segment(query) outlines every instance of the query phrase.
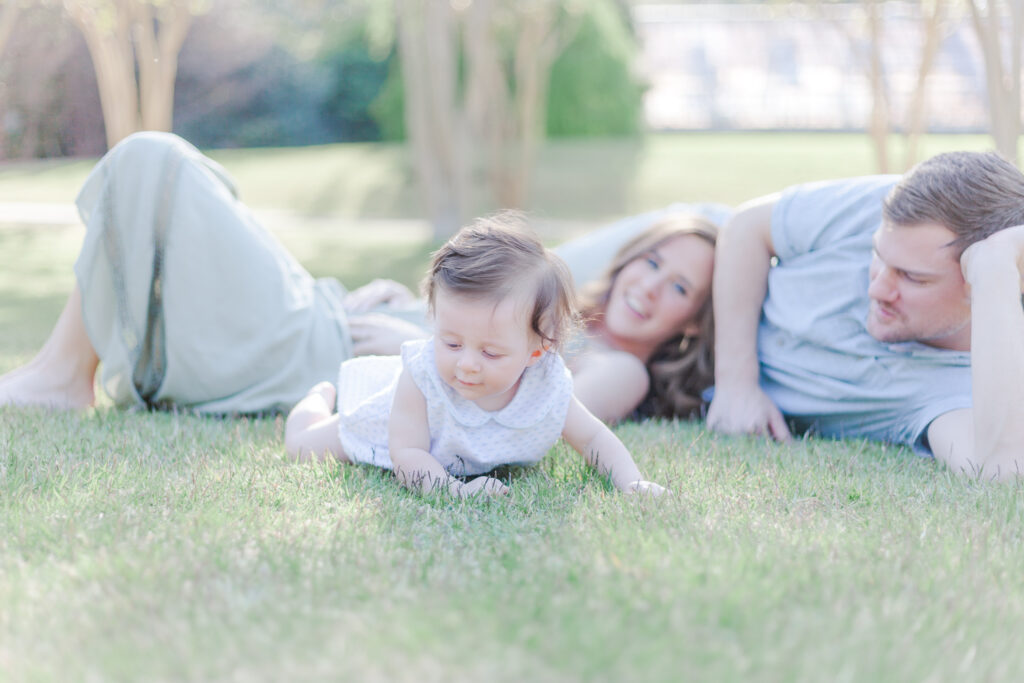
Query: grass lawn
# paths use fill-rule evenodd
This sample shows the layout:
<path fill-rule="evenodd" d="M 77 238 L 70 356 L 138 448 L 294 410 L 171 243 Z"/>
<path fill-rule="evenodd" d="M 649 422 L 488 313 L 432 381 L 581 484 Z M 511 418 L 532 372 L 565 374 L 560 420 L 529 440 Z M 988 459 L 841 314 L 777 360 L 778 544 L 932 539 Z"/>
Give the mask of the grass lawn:
<path fill-rule="evenodd" d="M 515 472 L 509 500 L 460 502 L 412 496 L 380 472 L 368 468 L 288 464 L 283 458 L 281 418 L 219 420 L 183 414 L 120 412 L 103 403 L 83 415 L 0 408 L 0 680 L 246 680 L 941 681 L 1017 681 L 1024 669 L 1017 628 L 1024 622 L 1024 510 L 1021 485 L 986 485 L 956 477 L 903 449 L 861 442 L 801 441 L 790 447 L 709 435 L 699 425 L 664 422 L 621 425 L 617 430 L 647 475 L 671 487 L 676 495 L 656 502 L 621 497 L 561 445 L 533 470 Z M 0 373 L 26 360 L 46 336 L 72 283 L 71 266 L 81 238 L 80 228 L 0 225 Z M 358 282 L 384 271 L 415 281 L 429 243 L 392 231 L 333 230 L 312 219 L 279 233 L 312 269 Z M 761 192 L 786 174 L 771 175 L 769 160 L 796 138 L 742 137 L 719 140 L 763 161 L 734 172 L 708 167 L 704 175 Z M 704 143 L 702 136 L 676 136 L 657 143 L 636 161 L 637 184 L 669 157 Z M 793 152 L 821 177 L 844 175 L 856 161 L 816 145 L 821 136 Z M 236 152 L 243 176 L 272 178 L 254 159 L 299 152 Z M 31 198 L 6 188 L 6 174 L 30 171 L 0 170 L 0 200 Z M 611 164 L 616 159 L 582 145 L 574 153 Z M 836 149 L 853 148 L 853 139 L 837 138 Z"/>
<path fill-rule="evenodd" d="M 868 139 L 864 134 L 739 133 L 657 134 L 624 140 L 558 140 L 550 142 L 539 155 L 528 209 L 539 216 L 565 220 L 603 221 L 680 201 L 715 201 L 733 204 L 801 182 L 877 172 Z M 231 171 L 246 202 L 258 208 L 287 208 L 302 215 L 341 218 L 419 218 L 421 211 L 407 156 L 401 146 L 388 144 L 346 144 L 304 148 L 219 150 L 210 154 Z M 0 201 L 72 201 L 95 159 L 0 164 Z M 991 149 L 991 138 L 979 135 L 932 135 L 923 139 L 925 155 L 956 149 Z"/>

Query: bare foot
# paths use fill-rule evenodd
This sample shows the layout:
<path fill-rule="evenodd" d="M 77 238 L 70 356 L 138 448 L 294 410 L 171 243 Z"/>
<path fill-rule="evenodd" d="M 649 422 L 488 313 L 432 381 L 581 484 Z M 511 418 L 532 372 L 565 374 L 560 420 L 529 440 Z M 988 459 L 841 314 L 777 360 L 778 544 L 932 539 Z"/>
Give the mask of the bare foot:
<path fill-rule="evenodd" d="M 328 414 L 332 412 L 337 398 L 337 393 L 335 385 L 328 381 L 323 381 L 313 386 L 307 394 L 307 397 L 316 396 L 320 396 L 327 407 Z"/>
<path fill-rule="evenodd" d="M 99 359 L 86 332 L 83 321 L 81 291 L 75 286 L 51 333 L 36 356 L 28 364 L 0 376 L 0 405 L 36 405 L 65 410 L 91 407 L 95 401 L 94 382 Z"/>
<path fill-rule="evenodd" d="M 95 396 L 92 376 L 77 376 L 66 378 L 38 363 L 32 362 L 0 376 L 0 406 L 9 405 L 25 405 L 44 406 L 62 410 L 81 410 L 93 405 Z"/>
<path fill-rule="evenodd" d="M 285 423 L 285 441 L 286 451 L 295 459 L 304 462 L 314 455 L 322 460 L 326 449 L 336 454 L 342 452 L 339 444 L 334 444 L 337 440 L 337 426 L 331 421 L 336 399 L 336 389 L 332 383 L 324 381 L 317 384 L 310 389 L 306 396 L 297 403 L 290 412 Z"/>

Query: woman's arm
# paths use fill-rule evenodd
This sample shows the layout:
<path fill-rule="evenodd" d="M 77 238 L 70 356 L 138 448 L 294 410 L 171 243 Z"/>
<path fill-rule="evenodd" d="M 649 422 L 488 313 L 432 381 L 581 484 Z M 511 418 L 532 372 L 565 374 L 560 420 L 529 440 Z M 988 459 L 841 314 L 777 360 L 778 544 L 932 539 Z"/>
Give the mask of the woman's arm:
<path fill-rule="evenodd" d="M 593 416 L 605 422 L 616 422 L 631 414 L 646 396 L 649 389 L 650 379 L 644 363 L 635 356 L 626 352 L 610 350 L 596 350 L 584 353 L 572 362 L 573 387 L 574 395 Z"/>
<path fill-rule="evenodd" d="M 645 492 L 658 496 L 666 490 L 660 485 L 644 480 L 629 451 L 607 426 L 588 411 L 577 398 L 573 398 L 570 404 L 562 436 L 585 460 L 601 474 L 609 476 L 617 489 L 626 493 Z"/>
<path fill-rule="evenodd" d="M 508 489 L 497 480 L 489 477 L 481 477 L 464 484 L 458 479 L 450 476 L 436 459 L 429 452 L 430 438 L 425 399 L 407 371 L 403 369 L 397 385 L 389 421 L 389 449 L 395 475 L 402 484 L 411 490 L 421 494 L 438 491 L 447 493 L 455 497 L 469 497 L 481 491 L 490 494 L 508 494 Z"/>

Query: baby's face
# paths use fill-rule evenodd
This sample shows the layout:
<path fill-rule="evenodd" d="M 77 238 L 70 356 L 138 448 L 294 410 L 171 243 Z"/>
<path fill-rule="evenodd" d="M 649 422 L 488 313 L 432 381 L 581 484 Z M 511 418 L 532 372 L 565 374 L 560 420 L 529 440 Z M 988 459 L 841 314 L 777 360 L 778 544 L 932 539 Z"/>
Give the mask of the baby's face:
<path fill-rule="evenodd" d="M 543 355 L 542 341 L 530 328 L 527 318 L 528 306 L 511 295 L 499 301 L 462 296 L 441 290 L 436 295 L 434 310 L 435 335 L 434 340 L 436 362 L 441 378 L 458 393 L 486 410 L 499 410 L 512 401 L 523 371 Z"/>

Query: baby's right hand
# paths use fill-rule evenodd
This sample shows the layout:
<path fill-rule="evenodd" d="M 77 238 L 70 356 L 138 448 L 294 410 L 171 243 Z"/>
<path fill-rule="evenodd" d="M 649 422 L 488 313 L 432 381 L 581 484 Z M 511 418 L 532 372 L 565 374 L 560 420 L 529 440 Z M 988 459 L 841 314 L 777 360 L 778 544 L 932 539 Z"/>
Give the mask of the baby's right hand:
<path fill-rule="evenodd" d="M 459 490 L 459 496 L 463 498 L 471 497 L 482 493 L 492 496 L 502 495 L 505 496 L 509 495 L 510 489 L 496 478 L 484 476 L 480 476 L 462 485 Z"/>

